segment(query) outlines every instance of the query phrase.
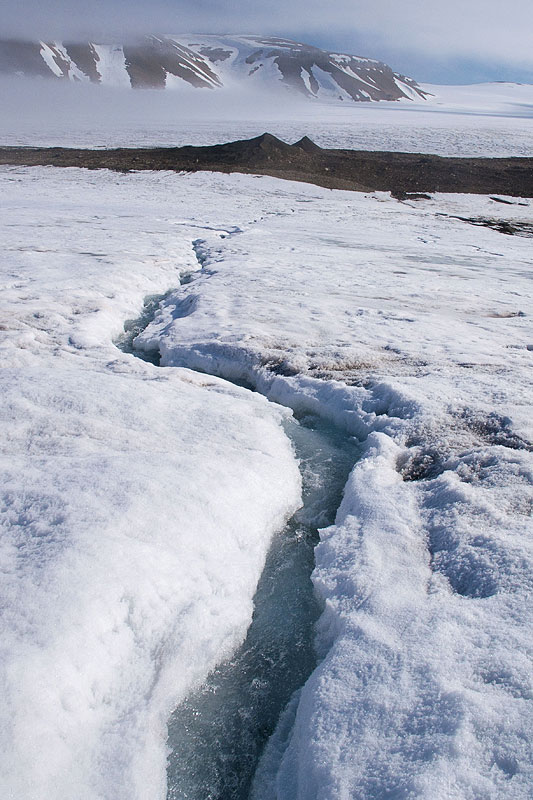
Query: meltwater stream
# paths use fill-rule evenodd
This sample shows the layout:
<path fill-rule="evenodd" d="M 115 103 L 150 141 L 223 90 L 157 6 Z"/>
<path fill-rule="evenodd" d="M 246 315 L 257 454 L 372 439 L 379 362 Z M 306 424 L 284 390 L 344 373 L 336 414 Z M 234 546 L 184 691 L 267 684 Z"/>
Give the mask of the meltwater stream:
<path fill-rule="evenodd" d="M 163 294 L 156 294 L 145 297 L 142 314 L 137 318 L 125 320 L 123 334 L 115 341 L 115 345 L 121 350 L 126 353 L 132 354 L 156 366 L 160 366 L 160 356 L 159 351 L 146 352 L 134 349 L 134 340 L 148 325 L 153 319 L 161 303 L 171 292 L 169 291 Z"/>
<path fill-rule="evenodd" d="M 261 752 L 293 692 L 302 686 L 316 665 L 313 643 L 315 623 L 320 612 L 310 577 L 314 564 L 313 550 L 318 540 L 318 528 L 332 523 L 341 500 L 343 488 L 357 455 L 356 442 L 313 415 L 288 423 L 286 428 L 300 460 L 304 487 L 303 506 L 273 540 L 255 596 L 253 620 L 244 643 L 231 660 L 219 666 L 200 689 L 189 697 L 172 715 L 169 725 L 168 800 L 243 800 L 247 798 Z"/>
<path fill-rule="evenodd" d="M 245 642 L 230 660 L 218 666 L 208 677 L 204 685 L 186 699 L 171 716 L 168 729 L 168 800 L 246 800 L 263 749 L 293 693 L 302 686 L 316 665 L 313 643 L 315 623 L 321 610 L 313 591 L 311 575 L 314 565 L 314 548 L 319 539 L 318 529 L 333 523 L 346 481 L 358 455 L 358 445 L 355 439 L 314 414 L 287 421 L 285 426 L 299 460 L 303 483 L 303 506 L 273 539 L 254 599 L 254 614 Z M 161 296 L 147 298 L 142 318 L 126 322 L 125 333 L 116 344 L 123 350 L 147 359 L 146 354 L 135 351 L 132 339 L 149 323 L 159 304 Z"/>

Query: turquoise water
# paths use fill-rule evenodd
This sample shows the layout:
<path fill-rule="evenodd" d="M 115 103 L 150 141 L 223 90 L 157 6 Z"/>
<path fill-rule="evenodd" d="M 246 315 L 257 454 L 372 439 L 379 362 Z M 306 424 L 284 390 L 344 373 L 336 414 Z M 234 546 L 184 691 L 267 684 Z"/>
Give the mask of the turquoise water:
<path fill-rule="evenodd" d="M 314 566 L 313 550 L 318 540 L 318 528 L 332 523 L 349 473 L 357 457 L 357 446 L 353 439 L 315 417 L 309 416 L 287 424 L 287 430 L 300 461 L 304 487 L 304 505 L 273 540 L 254 600 L 254 616 L 245 642 L 230 661 L 222 664 L 211 674 L 205 684 L 176 710 L 169 721 L 168 800 L 240 800 L 248 797 L 253 776 L 263 748 L 293 692 L 303 685 L 317 663 L 313 646 L 314 626 L 321 609 L 314 594 L 310 576 Z"/>

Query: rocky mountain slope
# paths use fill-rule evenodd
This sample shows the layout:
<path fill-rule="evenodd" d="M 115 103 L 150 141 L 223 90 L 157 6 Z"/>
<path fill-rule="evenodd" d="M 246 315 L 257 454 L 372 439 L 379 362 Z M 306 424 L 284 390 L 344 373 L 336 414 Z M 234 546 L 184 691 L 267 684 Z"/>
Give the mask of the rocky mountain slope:
<path fill-rule="evenodd" d="M 132 44 L 111 44 L 60 42 L 0 41 L 0 74 L 34 76 L 139 88 L 176 88 L 185 84 L 198 88 L 214 89 L 245 81 L 255 86 L 292 91 L 310 98 L 334 101 L 369 101 L 411 99 L 422 100 L 426 95 L 413 79 L 396 73 L 385 63 L 352 55 L 325 51 L 310 45 L 273 37 L 193 35 L 147 36 Z"/>

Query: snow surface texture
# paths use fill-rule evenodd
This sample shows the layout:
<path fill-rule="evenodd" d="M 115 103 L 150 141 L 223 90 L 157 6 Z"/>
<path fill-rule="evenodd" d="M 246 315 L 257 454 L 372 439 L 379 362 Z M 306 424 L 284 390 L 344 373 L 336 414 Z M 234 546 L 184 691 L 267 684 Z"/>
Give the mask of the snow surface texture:
<path fill-rule="evenodd" d="M 271 537 L 299 504 L 300 480 L 292 449 L 279 424 L 286 413 L 259 396 L 186 370 L 162 370 L 119 352 L 111 342 L 128 316 L 137 316 L 144 294 L 179 283 L 179 271 L 195 265 L 190 242 L 195 225 L 173 228 L 165 211 L 169 198 L 168 176 L 151 176 L 148 182 L 122 181 L 114 175 L 48 171 L 26 172 L 3 170 L 1 351 L 2 497 L 2 679 L 0 797 L 21 800 L 151 799 L 165 796 L 166 721 L 173 707 L 243 640 L 252 615 L 252 600 Z M 167 184 L 159 203 L 157 186 Z"/>
<path fill-rule="evenodd" d="M 2 560 L 7 612 L 2 637 L 7 688 L 2 713 L 4 797 L 157 799 L 164 796 L 164 721 L 172 706 L 242 640 L 268 540 L 297 503 L 299 483 L 290 449 L 278 426 L 284 413 L 261 398 L 185 367 L 253 384 L 273 401 L 327 418 L 364 441 L 364 455 L 350 476 L 335 524 L 323 531 L 316 553 L 315 588 L 325 604 L 316 639 L 321 663 L 284 713 L 255 778 L 254 800 L 420 798 L 426 800 L 527 799 L 532 792 L 531 609 L 533 474 L 531 403 L 531 241 L 457 219 L 470 216 L 531 223 L 531 203 L 507 205 L 483 196 L 435 195 L 432 200 L 398 203 L 388 195 L 341 192 L 254 176 L 89 173 L 77 170 L 3 168 L 4 380 L 6 542 Z M 143 296 L 177 286 L 180 272 L 193 271 L 193 279 L 168 297 L 136 346 L 161 352 L 163 370 L 117 352 L 111 344 L 125 318 L 138 316 Z"/>
<path fill-rule="evenodd" d="M 203 93 L 192 89 L 175 103 L 162 92 L 112 92 L 102 87 L 51 86 L 46 82 L 0 82 L 4 112 L 0 117 L 0 145 L 96 147 L 207 145 L 253 137 L 268 131 L 286 141 L 295 142 L 306 134 L 322 147 L 431 153 L 454 156 L 533 156 L 533 85 L 490 84 L 466 87 L 422 86 L 433 95 L 421 104 L 410 101 L 354 104 L 348 107 L 318 105 L 295 97 L 286 102 L 266 96 L 236 92 L 231 88 L 210 94 L 208 104 Z"/>
<path fill-rule="evenodd" d="M 532 434 L 530 382 L 533 330 L 525 310 L 531 308 L 531 241 L 459 221 L 456 216 L 500 216 L 531 221 L 531 206 L 506 206 L 488 198 L 437 195 L 434 200 L 400 204 L 386 195 L 364 196 L 305 187 L 300 190 L 253 178 L 240 186 L 260 181 L 264 213 L 256 223 L 223 238 L 208 232 L 196 246 L 204 273 L 165 302 L 158 317 L 137 340 L 137 345 L 160 349 L 163 365 L 183 365 L 257 385 L 266 395 L 301 411 L 315 411 L 367 440 L 366 455 L 351 477 L 335 526 L 325 531 L 316 553 L 315 586 L 326 603 L 317 642 L 324 661 L 302 691 L 292 731 L 281 748 L 276 738 L 256 782 L 255 798 L 382 798 L 392 796 L 429 798 L 529 797 L 532 785 L 529 743 L 532 731 L 530 654 L 532 618 L 528 598 L 531 587 Z M 268 207 L 273 188 L 277 206 Z"/>

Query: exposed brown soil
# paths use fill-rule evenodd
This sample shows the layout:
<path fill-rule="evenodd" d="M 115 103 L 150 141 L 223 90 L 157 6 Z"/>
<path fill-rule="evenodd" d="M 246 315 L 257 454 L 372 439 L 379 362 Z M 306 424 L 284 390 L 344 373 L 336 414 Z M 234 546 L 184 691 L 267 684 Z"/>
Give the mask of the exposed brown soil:
<path fill-rule="evenodd" d="M 505 195 L 519 197 L 533 197 L 533 158 L 454 158 L 420 154 L 322 149 L 306 138 L 290 146 L 268 133 L 253 139 L 212 146 L 168 148 L 91 150 L 87 149 L 11 147 L 0 148 L 0 164 L 36 166 L 47 165 L 96 169 L 104 168 L 120 171 L 143 170 L 166 170 L 190 172 L 205 170 L 229 173 L 234 172 L 264 175 L 311 183 L 328 188 L 367 191 L 390 191 L 401 200 L 411 193 L 452 192 Z"/>
<path fill-rule="evenodd" d="M 444 216 L 466 222 L 475 226 L 487 227 L 503 234 L 521 236 L 527 238 L 533 238 L 533 222 L 511 221 L 494 218 L 472 217 L 466 217 L 442 214 L 438 214 L 438 216 Z"/>

